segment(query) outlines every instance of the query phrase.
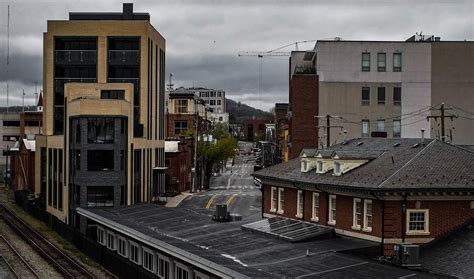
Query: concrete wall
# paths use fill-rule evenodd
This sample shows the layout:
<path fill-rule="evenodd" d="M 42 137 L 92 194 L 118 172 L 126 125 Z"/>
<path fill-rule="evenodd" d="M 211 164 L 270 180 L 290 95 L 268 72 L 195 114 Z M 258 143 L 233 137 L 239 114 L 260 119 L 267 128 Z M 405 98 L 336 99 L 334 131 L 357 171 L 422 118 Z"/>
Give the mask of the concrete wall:
<path fill-rule="evenodd" d="M 361 136 L 361 119 L 371 119 L 371 132 L 375 129 L 377 119 L 392 119 L 397 116 L 401 115 L 401 137 L 419 137 L 421 128 L 429 130 L 426 122 L 420 121 L 426 118 L 427 114 L 419 113 L 415 115 L 404 115 L 430 106 L 431 54 L 429 43 L 383 42 L 370 42 L 344 41 L 338 42 L 318 41 L 315 47 L 317 54 L 317 73 L 319 77 L 320 95 L 319 111 L 321 115 L 330 114 L 343 116 L 349 121 L 334 124 L 343 126 L 348 132 L 348 138 Z M 361 106 L 361 91 L 362 87 L 371 87 L 371 99 L 370 106 Z M 380 51 L 386 53 L 386 72 L 377 72 L 377 55 Z M 393 72 L 393 53 L 402 53 L 402 72 Z M 377 104 L 377 89 L 380 85 L 386 87 L 386 106 Z M 401 87 L 402 97 L 401 106 L 393 106 L 393 90 L 394 86 Z M 362 52 L 369 52 L 371 55 L 369 72 L 362 72 Z M 333 129 L 331 133 L 332 138 L 331 142 L 340 142 L 343 138 L 341 130 Z M 394 127 L 392 121 L 386 121 L 388 136 L 393 136 L 390 128 Z"/>
<path fill-rule="evenodd" d="M 444 102 L 448 108 L 454 106 L 452 110 L 446 110 L 446 115 L 457 115 L 460 117 L 453 120 L 445 119 L 446 129 L 446 135 L 449 136 L 451 130 L 453 137 L 453 142 L 457 144 L 474 144 L 474 67 L 474 42 L 441 42 L 432 44 L 432 68 L 431 77 L 432 81 L 431 88 L 432 94 L 431 105 L 439 108 L 439 104 Z M 436 122 L 432 121 L 431 126 L 433 136 L 440 134 L 440 121 Z M 440 115 L 440 111 L 437 110 L 430 112 L 434 115 Z"/>

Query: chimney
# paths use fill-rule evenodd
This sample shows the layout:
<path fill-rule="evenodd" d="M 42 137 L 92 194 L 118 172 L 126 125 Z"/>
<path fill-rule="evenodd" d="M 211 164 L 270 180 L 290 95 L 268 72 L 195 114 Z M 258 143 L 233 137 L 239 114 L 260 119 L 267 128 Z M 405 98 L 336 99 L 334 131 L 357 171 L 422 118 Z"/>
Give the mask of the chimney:
<path fill-rule="evenodd" d="M 347 142 L 347 130 L 344 130 L 343 132 L 344 136 L 344 140 L 342 141 Z"/>
<path fill-rule="evenodd" d="M 421 129 L 421 133 L 422 143 L 424 143 L 425 139 L 424 135 L 425 129 Z"/>
<path fill-rule="evenodd" d="M 122 16 L 124 20 L 133 20 L 133 3 L 123 3 L 123 14 Z"/>

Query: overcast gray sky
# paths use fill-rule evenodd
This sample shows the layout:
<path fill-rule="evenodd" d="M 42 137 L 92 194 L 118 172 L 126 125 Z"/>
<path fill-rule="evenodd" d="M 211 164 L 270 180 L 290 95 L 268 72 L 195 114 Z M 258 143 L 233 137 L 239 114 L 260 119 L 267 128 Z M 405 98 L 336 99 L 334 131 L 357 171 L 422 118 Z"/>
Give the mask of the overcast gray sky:
<path fill-rule="evenodd" d="M 404 40 L 416 32 L 441 36 L 441 40 L 474 40 L 474 0 L 457 1 L 453 0 L 399 1 L 394 0 L 322 1 L 292 1 L 264 0 L 254 1 L 238 0 L 226 1 L 208 0 L 190 1 L 138 0 L 134 2 L 134 11 L 151 13 L 151 23 L 167 39 L 167 73 L 173 72 L 175 86 L 197 86 L 224 89 L 230 98 L 267 110 L 276 102 L 288 102 L 288 59 L 284 57 L 265 57 L 262 62 L 262 89 L 259 95 L 259 59 L 255 57 L 237 57 L 238 51 L 267 51 L 296 41 L 334 38 L 339 37 L 349 40 Z M 25 104 L 33 104 L 34 82 L 42 87 L 42 37 L 48 19 L 67 19 L 69 11 L 122 11 L 122 1 L 109 0 L 77 1 L 59 0 L 41 1 L 10 1 L 0 0 L 0 105 L 5 105 L 6 79 L 10 85 L 10 104 L 21 104 L 21 93 L 24 88 L 28 96 Z M 7 5 L 10 5 L 10 64 L 7 76 L 6 63 Z M 315 43 L 299 44 L 300 49 L 311 49 Z M 282 51 L 290 51 L 295 48 L 288 47 Z"/>

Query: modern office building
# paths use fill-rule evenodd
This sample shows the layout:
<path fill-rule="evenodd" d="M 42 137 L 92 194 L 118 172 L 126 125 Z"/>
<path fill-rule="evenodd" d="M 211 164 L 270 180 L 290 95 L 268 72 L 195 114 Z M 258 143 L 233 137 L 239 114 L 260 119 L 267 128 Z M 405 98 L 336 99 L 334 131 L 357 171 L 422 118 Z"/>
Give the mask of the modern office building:
<path fill-rule="evenodd" d="M 44 61 L 43 82 L 44 94 L 43 135 L 37 137 L 36 148 L 36 192 L 46 188 L 46 210 L 61 220 L 83 229 L 75 212 L 76 207 L 111 207 L 153 201 L 164 191 L 164 105 L 165 39 L 150 23 L 150 15 L 146 13 L 133 13 L 133 4 L 124 4 L 121 13 L 69 13 L 69 20 L 50 20 L 47 24 L 47 30 L 44 34 Z"/>
<path fill-rule="evenodd" d="M 192 87 L 187 90 L 194 92 L 197 96 L 201 98 L 205 101 L 207 106 L 212 109 L 212 112 L 217 113 L 225 113 L 226 111 L 226 104 L 225 91 L 223 90 L 211 89 L 196 87 Z"/>
<path fill-rule="evenodd" d="M 412 138 L 421 137 L 421 129 L 427 138 L 442 138 L 443 132 L 440 117 L 427 119 L 427 117 L 440 116 L 441 103 L 447 109 L 444 116 L 457 116 L 457 118 L 444 118 L 444 140 L 458 144 L 473 144 L 474 134 L 471 108 L 474 104 L 474 72 L 471 66 L 474 62 L 474 43 L 469 41 L 443 41 L 438 37 L 422 35 L 415 35 L 404 41 L 367 41 L 319 40 L 312 51 L 308 51 L 301 60 L 294 59 L 300 52 L 294 52 L 292 56 L 290 74 L 308 75 L 313 74 L 317 79 L 317 101 L 312 101 L 312 106 L 317 107 L 317 114 L 323 117 L 318 119 L 318 146 L 309 145 L 304 148 L 320 147 L 322 142 L 326 146 L 326 122 L 324 116 L 330 115 L 330 145 L 341 142 L 346 138 L 378 136 Z M 290 84 L 290 109 L 293 113 L 291 121 L 306 120 L 313 117 L 316 111 L 300 110 L 291 107 L 291 100 L 296 98 L 291 79 Z M 290 137 L 294 146 L 298 142 L 292 132 L 290 127 Z M 314 90 L 307 89 L 305 95 L 310 96 Z M 315 82 L 311 80 L 305 83 L 308 88 Z"/>

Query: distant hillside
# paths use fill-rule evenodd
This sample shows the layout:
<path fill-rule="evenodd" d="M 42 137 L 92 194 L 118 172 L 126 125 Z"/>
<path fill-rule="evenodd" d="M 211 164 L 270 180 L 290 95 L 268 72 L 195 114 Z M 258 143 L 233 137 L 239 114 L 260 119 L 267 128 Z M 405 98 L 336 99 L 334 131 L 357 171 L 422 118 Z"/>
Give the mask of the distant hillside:
<path fill-rule="evenodd" d="M 256 119 L 265 118 L 273 118 L 273 115 L 271 113 L 260 110 L 239 102 L 236 102 L 230 99 L 226 99 L 227 112 L 229 113 L 229 123 L 241 123 L 245 119 L 252 119 L 254 116 Z"/>

